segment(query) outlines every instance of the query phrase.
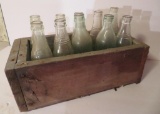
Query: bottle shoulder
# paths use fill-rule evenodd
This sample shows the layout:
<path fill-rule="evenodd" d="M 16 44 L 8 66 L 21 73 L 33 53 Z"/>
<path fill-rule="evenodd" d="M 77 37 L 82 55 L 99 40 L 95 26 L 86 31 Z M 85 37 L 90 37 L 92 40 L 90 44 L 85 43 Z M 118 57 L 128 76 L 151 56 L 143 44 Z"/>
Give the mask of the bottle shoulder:
<path fill-rule="evenodd" d="M 76 28 L 73 34 L 72 38 L 81 38 L 79 39 L 87 38 L 91 39 L 91 37 L 88 31 L 86 30 L 79 30 L 77 29 L 76 31 Z"/>

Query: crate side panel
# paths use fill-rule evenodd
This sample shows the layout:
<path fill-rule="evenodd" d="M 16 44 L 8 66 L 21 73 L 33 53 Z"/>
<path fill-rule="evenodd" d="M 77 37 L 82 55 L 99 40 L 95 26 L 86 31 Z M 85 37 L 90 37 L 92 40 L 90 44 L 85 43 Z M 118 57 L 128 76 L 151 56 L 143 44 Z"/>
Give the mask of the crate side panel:
<path fill-rule="evenodd" d="M 20 43 L 20 39 L 18 39 L 14 41 L 10 54 L 8 60 L 6 64 L 5 70 L 6 76 L 10 85 L 13 94 L 15 99 L 20 111 L 26 111 L 28 110 L 26 104 L 21 88 L 17 77 L 14 69 L 15 65 L 17 61 L 18 51 L 19 53 L 19 48 L 21 41 Z"/>
<path fill-rule="evenodd" d="M 141 83 L 140 82 L 142 78 L 143 73 L 145 64 L 146 62 L 149 51 L 149 48 L 151 47 L 147 46 L 144 48 L 142 49 L 144 49 L 143 54 L 141 61 L 141 65 L 139 66 L 141 66 L 139 72 L 139 78 L 137 82 L 137 83 Z"/>
<path fill-rule="evenodd" d="M 110 53 L 92 56 L 72 59 L 64 61 L 48 63 L 46 64 L 27 67 L 21 68 L 16 69 L 17 74 L 20 82 L 29 111 L 30 110 L 45 106 L 64 101 L 88 95 L 124 85 L 134 83 L 136 83 L 139 78 L 139 71 L 141 63 L 141 59 L 143 55 L 143 48 L 133 49 L 128 51 L 124 51 L 116 53 Z"/>

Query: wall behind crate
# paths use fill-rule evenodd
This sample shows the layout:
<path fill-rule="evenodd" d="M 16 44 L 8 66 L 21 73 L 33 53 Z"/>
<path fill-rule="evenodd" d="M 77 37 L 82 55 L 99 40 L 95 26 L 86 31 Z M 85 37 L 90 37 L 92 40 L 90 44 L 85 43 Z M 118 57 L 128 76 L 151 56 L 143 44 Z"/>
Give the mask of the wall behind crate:
<path fill-rule="evenodd" d="M 135 37 L 151 46 L 149 55 L 149 59 L 160 60 L 160 44 L 159 46 L 160 40 L 160 26 L 159 22 L 160 18 L 160 12 L 159 14 L 160 8 L 160 1 L 158 0 L 141 0 L 137 1 L 133 0 L 120 0 L 122 1 L 116 0 L 49 0 L 45 1 L 35 0 L 1 0 L 1 4 L 8 33 L 8 34 L 11 44 L 13 43 L 14 39 L 22 37 L 26 37 L 31 35 L 29 19 L 29 16 L 33 14 L 37 14 L 41 15 L 42 21 L 44 22 L 45 30 L 45 34 L 53 34 L 54 32 L 54 18 L 56 13 L 65 13 L 67 18 L 68 31 L 72 31 L 73 23 L 73 13 L 76 11 L 80 11 L 84 12 L 86 17 L 87 29 L 90 30 L 92 22 L 93 10 L 98 9 L 102 9 L 106 14 L 111 6 L 116 6 L 120 8 L 119 13 L 119 19 L 124 14 L 130 14 L 134 16 L 132 23 L 132 36 Z"/>

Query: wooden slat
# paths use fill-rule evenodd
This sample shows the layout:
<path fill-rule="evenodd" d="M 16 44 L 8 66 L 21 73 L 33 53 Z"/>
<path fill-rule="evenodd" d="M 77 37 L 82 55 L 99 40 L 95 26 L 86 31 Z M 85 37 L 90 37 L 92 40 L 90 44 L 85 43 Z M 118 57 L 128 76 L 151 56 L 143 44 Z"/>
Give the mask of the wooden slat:
<path fill-rule="evenodd" d="M 17 65 L 26 64 L 27 58 L 28 42 L 28 39 L 27 38 L 23 38 L 22 37 L 21 42 L 18 55 L 17 60 L 16 66 Z"/>
<path fill-rule="evenodd" d="M 9 56 L 5 69 L 5 72 L 9 83 L 11 88 L 16 101 L 20 111 L 26 111 L 28 110 L 26 104 L 21 88 L 17 77 L 15 72 L 14 67 L 17 61 L 17 58 L 19 50 L 19 46 L 21 42 L 20 43 L 20 39 L 16 39 L 18 40 L 15 40 L 13 44 L 12 49 Z"/>

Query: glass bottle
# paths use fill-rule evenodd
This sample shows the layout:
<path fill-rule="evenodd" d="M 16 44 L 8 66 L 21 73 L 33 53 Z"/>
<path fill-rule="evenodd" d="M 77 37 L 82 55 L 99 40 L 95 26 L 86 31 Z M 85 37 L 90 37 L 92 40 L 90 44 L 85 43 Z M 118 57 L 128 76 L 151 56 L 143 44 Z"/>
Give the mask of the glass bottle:
<path fill-rule="evenodd" d="M 50 49 L 45 36 L 44 33 L 43 26 L 43 22 L 41 21 L 33 21 L 31 24 L 32 35 L 33 41 L 32 49 L 31 54 L 31 58 L 32 60 L 41 59 L 45 58 L 52 57 L 52 54 L 51 49 Z"/>
<path fill-rule="evenodd" d="M 114 15 L 114 18 L 112 22 L 112 26 L 115 33 L 115 35 L 117 35 L 119 30 L 118 23 L 118 9 L 120 8 L 116 7 L 111 7 L 109 13 L 110 14 Z"/>
<path fill-rule="evenodd" d="M 100 50 L 109 48 L 113 48 L 116 47 L 116 37 L 112 27 L 112 23 L 114 16 L 110 14 L 106 14 L 104 15 L 103 26 L 96 39 L 96 50 Z"/>
<path fill-rule="evenodd" d="M 54 48 L 53 52 L 54 56 L 61 56 L 66 55 L 73 54 L 73 51 L 70 39 L 69 40 L 69 36 L 66 31 L 66 23 L 65 19 L 59 18 L 61 19 L 56 19 L 55 21 L 56 35 L 54 41 Z"/>
<path fill-rule="evenodd" d="M 90 36 L 88 31 L 86 29 L 85 23 L 84 14 L 80 12 L 76 12 L 74 15 L 75 27 L 73 31 L 72 40 L 72 44 L 74 51 L 74 53 L 81 53 L 85 52 L 92 51 L 92 41 L 91 36 Z"/>
<path fill-rule="evenodd" d="M 122 21 L 120 29 L 117 36 L 117 46 L 119 47 L 123 46 L 132 45 L 132 39 L 130 31 L 131 31 L 130 25 L 132 18 L 133 17 L 129 15 L 125 15 L 122 17 Z"/>
<path fill-rule="evenodd" d="M 98 10 L 94 11 L 94 16 L 91 32 L 90 30 L 90 34 L 92 38 L 93 49 L 95 50 L 95 46 L 96 38 L 98 34 L 102 28 L 102 16 L 103 12 L 101 10 Z"/>
<path fill-rule="evenodd" d="M 41 15 L 31 15 L 30 18 L 30 24 L 35 21 L 41 21 L 40 16 Z M 31 37 L 31 47 L 33 43 L 33 38 L 32 40 L 33 37 Z M 32 35 L 34 35 L 33 32 Z"/>

